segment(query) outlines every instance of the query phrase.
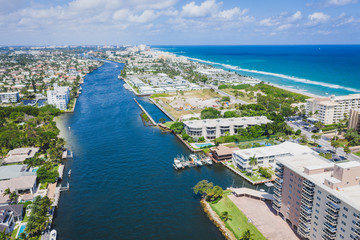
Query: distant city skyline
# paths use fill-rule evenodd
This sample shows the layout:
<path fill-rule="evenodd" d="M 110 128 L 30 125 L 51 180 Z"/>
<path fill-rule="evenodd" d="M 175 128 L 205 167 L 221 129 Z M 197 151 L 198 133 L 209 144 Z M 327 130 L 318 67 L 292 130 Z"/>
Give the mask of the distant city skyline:
<path fill-rule="evenodd" d="M 287 1 L 247 0 L 241 1 L 231 0 L 227 1 L 207 0 L 196 1 L 160 0 L 56 0 L 52 1 L 38 0 L 28 1 L 24 0 L 0 1 L 1 6 L 0 13 L 0 45 L 105 45 L 137 44 L 160 45 L 251 45 L 304 44 L 360 44 L 360 4 L 358 0 L 331 0 Z"/>

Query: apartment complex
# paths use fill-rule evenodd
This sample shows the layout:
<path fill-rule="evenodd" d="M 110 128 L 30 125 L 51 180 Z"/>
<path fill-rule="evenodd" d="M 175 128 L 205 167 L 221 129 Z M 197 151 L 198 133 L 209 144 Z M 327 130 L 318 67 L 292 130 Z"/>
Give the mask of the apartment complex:
<path fill-rule="evenodd" d="M 56 106 L 56 108 L 60 109 L 61 110 L 66 110 L 67 108 L 67 106 L 70 100 L 70 94 L 69 87 L 60 87 L 56 84 L 54 84 L 54 90 L 48 90 L 47 92 L 47 96 L 48 104 Z"/>
<path fill-rule="evenodd" d="M 320 121 L 325 124 L 332 124 L 337 122 L 345 118 L 345 115 L 349 116 L 351 109 L 356 109 L 360 108 L 360 94 L 351 94 L 353 95 L 341 96 L 337 96 L 339 97 L 332 96 L 329 98 L 312 98 L 307 100 L 306 107 L 306 112 L 307 116 L 315 115 L 313 116 Z"/>
<path fill-rule="evenodd" d="M 258 117 L 254 117 L 232 118 L 210 119 L 184 121 L 184 126 L 187 134 L 192 137 L 199 137 L 203 136 L 209 140 L 217 138 L 221 136 L 225 136 L 226 134 L 233 135 L 237 134 L 238 129 L 243 128 L 247 128 L 245 127 L 270 123 L 272 121 L 263 116 Z"/>
<path fill-rule="evenodd" d="M 19 100 L 19 93 L 17 92 L 3 92 L 5 93 L 0 93 L 0 102 L 4 103 L 8 103 L 12 102 L 10 103 L 18 102 Z"/>
<path fill-rule="evenodd" d="M 263 167 L 268 167 L 275 164 L 275 158 L 278 158 L 288 156 L 293 156 L 302 154 L 307 153 L 313 153 L 313 150 L 305 146 L 290 142 L 285 142 L 278 145 L 271 146 L 265 147 L 252 148 L 240 150 L 233 151 L 232 158 L 233 161 L 240 170 L 245 170 L 250 171 L 254 168 L 249 164 L 250 158 L 255 157 L 257 160 L 257 164 L 256 168 L 260 166 Z"/>
<path fill-rule="evenodd" d="M 342 163 L 335 164 L 313 153 L 276 158 L 277 165 L 276 172 L 277 179 L 275 181 L 273 208 L 305 239 L 323 239 L 327 240 L 354 239 L 360 239 L 360 163 L 351 161 Z"/>
<path fill-rule="evenodd" d="M 350 112 L 349 120 L 348 125 L 348 129 L 353 129 L 358 132 L 360 132 L 360 109 L 352 109 Z"/>

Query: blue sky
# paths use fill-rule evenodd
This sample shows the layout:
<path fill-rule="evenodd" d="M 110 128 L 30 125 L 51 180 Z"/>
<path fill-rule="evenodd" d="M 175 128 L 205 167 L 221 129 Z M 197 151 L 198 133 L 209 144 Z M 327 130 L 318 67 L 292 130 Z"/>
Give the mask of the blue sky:
<path fill-rule="evenodd" d="M 29 45 L 72 44 L 76 45 L 87 44 L 138 44 L 143 43 L 151 45 L 213 45 L 228 44 L 232 45 L 275 44 L 360 44 L 360 0 L 265 0 L 229 0 L 225 1 L 211 0 L 190 1 L 182 0 L 47 0 L 0 0 L 0 45 Z"/>

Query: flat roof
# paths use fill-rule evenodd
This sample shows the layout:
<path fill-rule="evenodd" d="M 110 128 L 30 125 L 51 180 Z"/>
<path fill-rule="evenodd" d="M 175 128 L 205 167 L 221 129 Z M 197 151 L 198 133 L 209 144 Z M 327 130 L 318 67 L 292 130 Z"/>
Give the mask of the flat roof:
<path fill-rule="evenodd" d="M 37 172 L 33 172 L 27 168 L 27 165 L 11 165 L 9 166 L 1 166 L 0 169 L 0 181 L 5 180 L 6 180 L 22 176 L 35 176 Z"/>
<path fill-rule="evenodd" d="M 189 127 L 192 128 L 201 128 L 204 126 L 214 127 L 219 125 L 222 126 L 229 125 L 227 126 L 234 125 L 246 125 L 251 124 L 255 125 L 262 124 L 270 123 L 272 121 L 263 116 L 258 116 L 256 117 L 252 117 L 232 118 L 224 118 L 212 119 L 194 120 L 184 121 L 183 123 Z"/>
<path fill-rule="evenodd" d="M 359 163 L 356 162 L 354 163 L 350 161 L 349 162 L 336 164 L 316 154 L 303 154 L 303 155 L 280 157 L 282 158 L 276 158 L 276 161 L 279 162 L 291 170 L 295 172 L 304 178 L 309 180 L 321 188 L 343 201 L 360 211 L 360 185 L 339 188 L 337 189 L 333 189 L 325 185 L 324 184 L 325 179 L 335 183 L 336 183 L 340 180 L 332 177 L 333 171 L 328 171 L 316 174 L 316 173 L 308 175 L 303 172 L 305 167 L 309 169 L 314 168 L 320 168 L 318 167 L 326 168 L 333 167 L 336 165 L 341 167 L 348 166 L 359 166 Z M 359 174 L 360 177 L 360 171 Z"/>
<path fill-rule="evenodd" d="M 234 153 L 244 159 L 248 159 L 253 156 L 255 155 L 256 158 L 264 157 L 277 156 L 286 154 L 297 155 L 305 153 L 313 153 L 314 151 L 308 147 L 304 146 L 294 143 L 286 141 L 278 145 L 269 146 L 265 147 L 252 148 L 234 151 Z"/>

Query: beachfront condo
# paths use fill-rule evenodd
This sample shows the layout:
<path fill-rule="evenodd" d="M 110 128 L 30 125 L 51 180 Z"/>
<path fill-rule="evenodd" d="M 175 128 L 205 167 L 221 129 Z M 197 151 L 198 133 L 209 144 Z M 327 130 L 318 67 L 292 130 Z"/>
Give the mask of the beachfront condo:
<path fill-rule="evenodd" d="M 199 137 L 203 136 L 208 140 L 212 140 L 221 136 L 232 135 L 237 134 L 239 128 L 243 128 L 247 128 L 245 127 L 270 123 L 272 121 L 263 116 L 258 117 L 252 117 L 232 118 L 210 119 L 184 121 L 184 126 L 187 134 L 192 137 Z"/>
<path fill-rule="evenodd" d="M 306 107 L 306 112 L 307 116 L 312 117 L 320 121 L 325 124 L 332 124 L 344 119 L 348 117 L 352 109 L 356 109 L 360 108 L 360 94 L 353 94 L 345 96 L 336 96 L 332 95 L 331 97 L 321 98 L 312 98 L 307 100 Z"/>
<path fill-rule="evenodd" d="M 278 214 L 296 230 L 299 235 L 306 239 L 323 239 L 327 240 L 344 239 L 360 239 L 360 163 L 352 161 L 336 164 L 314 154 L 310 153 L 306 154 L 276 158 L 277 167 L 276 172 L 277 179 L 275 180 L 273 208 Z"/>

